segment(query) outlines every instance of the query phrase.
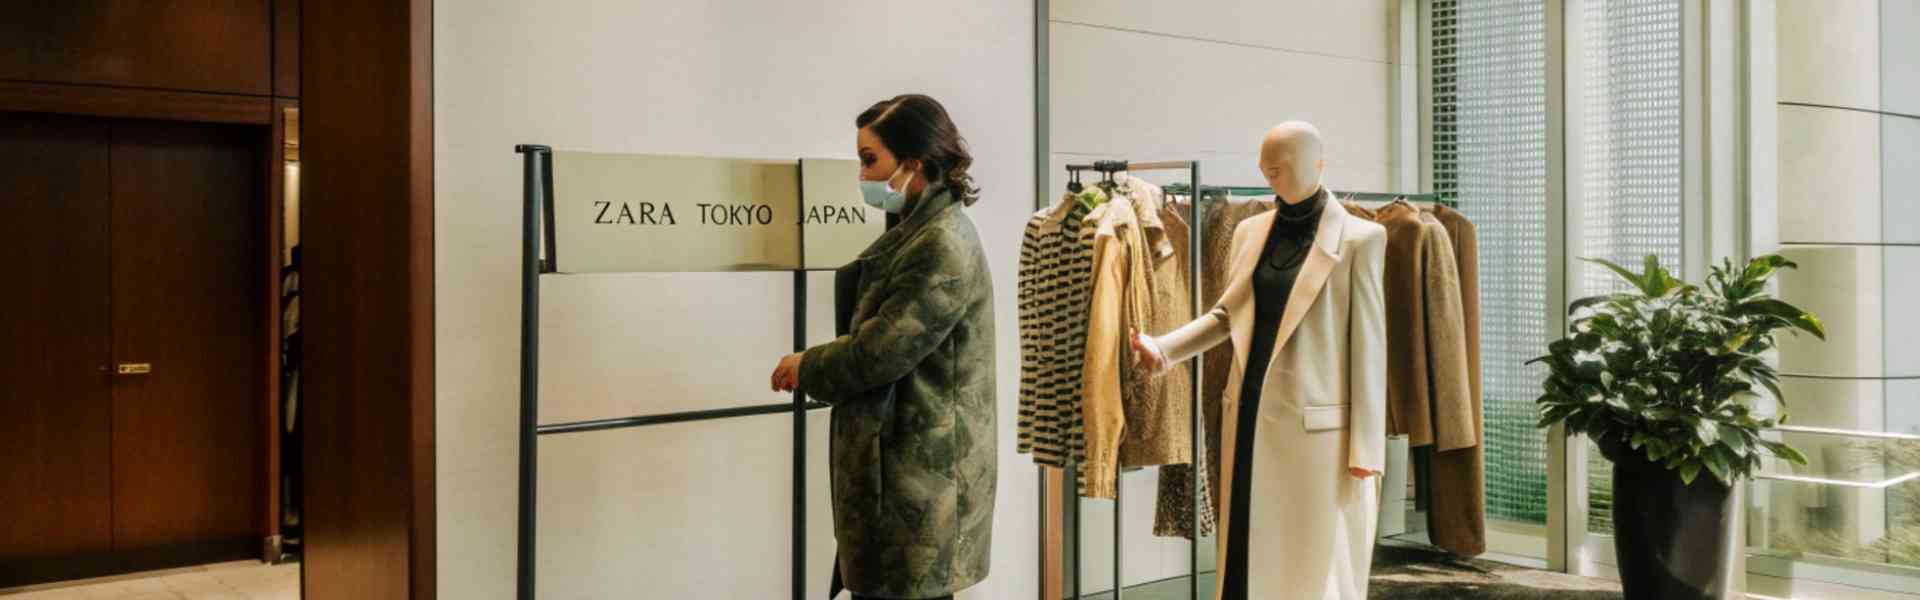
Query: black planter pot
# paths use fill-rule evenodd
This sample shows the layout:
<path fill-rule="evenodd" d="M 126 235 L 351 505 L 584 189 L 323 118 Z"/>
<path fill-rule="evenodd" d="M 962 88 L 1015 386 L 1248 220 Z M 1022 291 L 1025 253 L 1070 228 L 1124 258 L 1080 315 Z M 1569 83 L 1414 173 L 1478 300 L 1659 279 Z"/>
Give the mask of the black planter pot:
<path fill-rule="evenodd" d="M 1732 598 L 1734 513 L 1732 488 L 1703 470 L 1690 485 L 1683 484 L 1678 474 L 1654 463 L 1614 440 L 1598 442 L 1604 456 L 1613 462 L 1613 511 L 1617 562 L 1625 598 L 1675 600 Z"/>

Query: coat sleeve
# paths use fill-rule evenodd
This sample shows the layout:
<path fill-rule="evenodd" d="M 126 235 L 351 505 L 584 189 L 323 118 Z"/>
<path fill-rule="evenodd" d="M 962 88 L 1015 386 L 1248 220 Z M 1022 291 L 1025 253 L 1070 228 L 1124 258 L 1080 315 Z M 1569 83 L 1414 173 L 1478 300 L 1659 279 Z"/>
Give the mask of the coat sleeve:
<path fill-rule="evenodd" d="M 1430 374 L 1433 409 L 1434 439 L 1437 451 L 1447 451 L 1476 446 L 1480 443 L 1480 436 L 1475 425 L 1475 408 L 1470 389 L 1470 367 L 1460 282 L 1451 240 L 1443 226 L 1436 222 L 1427 226 L 1425 283 L 1428 370 Z"/>
<path fill-rule="evenodd" d="M 1086 459 L 1081 466 L 1084 495 L 1097 498 L 1114 498 L 1118 469 L 1118 449 L 1125 423 L 1122 405 L 1120 376 L 1121 344 L 1125 343 L 1122 316 L 1124 302 L 1127 255 L 1122 240 L 1103 231 L 1096 239 L 1094 247 L 1093 282 L 1088 312 L 1089 324 L 1084 350 L 1082 411 Z"/>
<path fill-rule="evenodd" d="M 881 304 L 871 317 L 859 322 L 849 334 L 805 351 L 800 364 L 799 391 L 828 403 L 859 397 L 864 392 L 900 380 L 937 349 L 964 315 L 969 301 L 962 272 L 967 254 L 951 236 L 935 235 L 903 247 L 892 276 L 882 282 Z"/>
<path fill-rule="evenodd" d="M 1216 306 L 1207 313 L 1175 330 L 1153 340 L 1165 357 L 1167 367 L 1181 363 L 1218 345 L 1227 340 L 1230 335 L 1230 326 L 1226 309 L 1222 306 Z"/>
<path fill-rule="evenodd" d="M 1375 226 L 1355 249 L 1350 274 L 1350 302 L 1346 362 L 1349 390 L 1349 467 L 1384 472 L 1386 427 L 1385 312 L 1382 278 L 1385 259 L 1385 232 Z"/>

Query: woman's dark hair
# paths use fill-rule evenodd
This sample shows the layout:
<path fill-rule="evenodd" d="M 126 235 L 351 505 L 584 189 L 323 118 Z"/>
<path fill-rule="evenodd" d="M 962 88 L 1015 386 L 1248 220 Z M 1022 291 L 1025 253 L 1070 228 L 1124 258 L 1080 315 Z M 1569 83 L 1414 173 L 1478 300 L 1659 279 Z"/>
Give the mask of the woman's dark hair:
<path fill-rule="evenodd" d="M 942 105 L 931 97 L 918 94 L 906 94 L 876 103 L 857 117 L 855 126 L 870 129 L 898 161 L 917 160 L 923 165 L 924 175 L 929 181 L 944 183 L 952 194 L 970 206 L 977 200 L 978 192 L 968 171 L 972 161 L 967 145 Z"/>

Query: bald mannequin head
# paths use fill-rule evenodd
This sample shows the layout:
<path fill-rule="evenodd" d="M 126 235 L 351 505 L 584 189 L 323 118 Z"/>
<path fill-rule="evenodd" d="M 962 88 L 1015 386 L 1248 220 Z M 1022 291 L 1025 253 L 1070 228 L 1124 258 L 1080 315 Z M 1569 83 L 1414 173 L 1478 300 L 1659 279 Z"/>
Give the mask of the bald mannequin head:
<path fill-rule="evenodd" d="M 1319 190 L 1324 165 L 1321 135 L 1312 124 L 1302 121 L 1287 121 L 1273 127 L 1264 138 L 1261 148 L 1259 166 L 1270 187 L 1281 200 L 1290 204 L 1303 201 Z"/>

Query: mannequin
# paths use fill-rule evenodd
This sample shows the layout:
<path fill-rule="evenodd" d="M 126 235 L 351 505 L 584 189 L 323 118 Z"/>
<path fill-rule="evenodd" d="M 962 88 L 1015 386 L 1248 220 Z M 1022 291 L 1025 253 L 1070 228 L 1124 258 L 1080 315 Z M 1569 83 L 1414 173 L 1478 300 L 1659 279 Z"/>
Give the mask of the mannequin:
<path fill-rule="evenodd" d="M 1235 358 L 1222 397 L 1222 508 L 1217 600 L 1273 598 L 1337 599 L 1365 598 L 1377 513 L 1377 477 L 1385 463 L 1385 330 L 1381 280 L 1386 240 L 1382 226 L 1349 216 L 1322 185 L 1323 145 L 1319 131 L 1309 123 L 1290 120 L 1271 129 L 1262 142 L 1259 167 L 1277 197 L 1276 209 L 1245 220 L 1234 232 L 1227 290 L 1208 314 L 1162 337 L 1133 336 L 1134 355 L 1155 373 L 1230 340 Z"/>

